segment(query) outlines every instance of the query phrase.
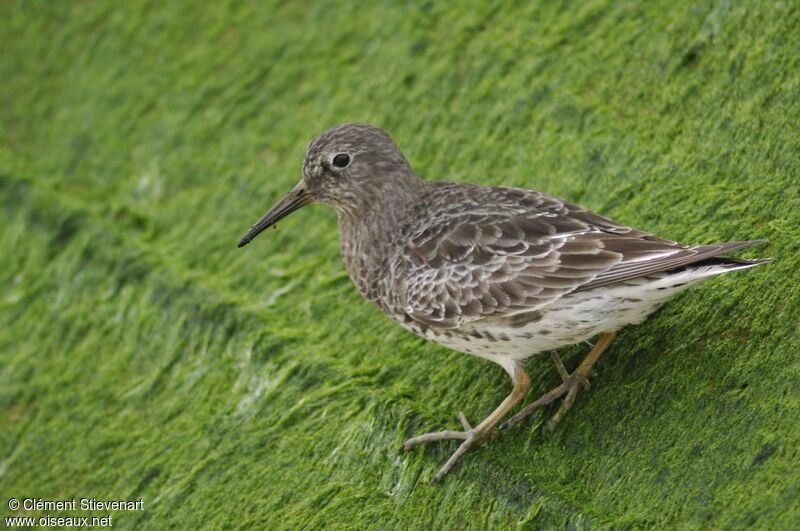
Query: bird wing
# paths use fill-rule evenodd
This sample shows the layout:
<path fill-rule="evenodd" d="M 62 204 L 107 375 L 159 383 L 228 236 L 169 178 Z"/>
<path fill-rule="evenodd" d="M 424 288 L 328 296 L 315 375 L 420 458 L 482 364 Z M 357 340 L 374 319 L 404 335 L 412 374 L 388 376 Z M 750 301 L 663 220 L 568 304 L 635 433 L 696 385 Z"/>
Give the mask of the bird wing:
<path fill-rule="evenodd" d="M 550 195 L 516 189 L 476 187 L 480 192 L 464 193 L 464 185 L 452 185 L 451 189 L 444 187 L 427 205 L 430 222 L 412 234 L 401 253 L 394 269 L 394 293 L 399 293 L 399 304 L 411 319 L 430 327 L 448 329 L 489 317 L 523 315 L 542 307 L 570 292 L 598 287 L 681 266 L 722 252 L 723 246 L 688 247 L 615 222 Z M 437 214 L 430 216 L 430 206 L 436 206 Z"/>

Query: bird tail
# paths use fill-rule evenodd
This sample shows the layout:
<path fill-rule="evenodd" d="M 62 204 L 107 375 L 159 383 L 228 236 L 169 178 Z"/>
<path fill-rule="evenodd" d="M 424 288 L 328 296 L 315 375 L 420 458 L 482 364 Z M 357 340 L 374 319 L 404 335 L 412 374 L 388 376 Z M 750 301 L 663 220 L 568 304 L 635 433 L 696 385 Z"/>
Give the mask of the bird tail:
<path fill-rule="evenodd" d="M 708 254 L 703 258 L 681 267 L 673 272 L 689 269 L 713 268 L 715 274 L 719 274 L 740 269 L 745 269 L 773 261 L 773 258 L 747 260 L 720 256 L 723 253 L 737 250 L 765 243 L 769 240 L 763 239 L 757 240 L 741 241 L 697 247 L 703 255 L 702 249 L 708 249 Z"/>
<path fill-rule="evenodd" d="M 725 252 L 736 250 L 763 243 L 767 240 L 750 240 L 752 241 L 730 242 L 720 244 L 696 247 L 702 257 L 698 260 L 670 269 L 663 270 L 660 278 L 654 281 L 649 285 L 649 289 L 664 290 L 665 299 L 674 294 L 677 287 L 681 290 L 694 285 L 701 281 L 733 271 L 751 268 L 772 261 L 772 258 L 747 260 L 717 255 Z"/>

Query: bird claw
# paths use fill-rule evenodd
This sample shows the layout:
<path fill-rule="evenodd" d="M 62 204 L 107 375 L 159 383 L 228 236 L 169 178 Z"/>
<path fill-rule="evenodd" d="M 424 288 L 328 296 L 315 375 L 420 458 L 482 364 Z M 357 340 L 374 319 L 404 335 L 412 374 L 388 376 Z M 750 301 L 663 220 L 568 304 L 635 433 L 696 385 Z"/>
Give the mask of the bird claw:
<path fill-rule="evenodd" d="M 411 438 L 405 442 L 403 447 L 404 451 L 408 451 L 420 445 L 443 440 L 465 440 L 468 436 L 468 432 L 464 432 L 451 430 L 446 430 L 438 432 L 432 432 Z"/>
<path fill-rule="evenodd" d="M 468 449 L 484 440 L 488 434 L 477 431 L 471 425 L 463 412 L 458 412 L 458 418 L 464 428 L 464 431 L 445 430 L 438 432 L 432 432 L 408 439 L 403 446 L 404 451 L 408 451 L 420 445 L 443 440 L 461 440 L 462 442 L 459 447 L 451 456 L 432 479 L 432 483 L 438 482 L 447 475 L 458 460 Z"/>
<path fill-rule="evenodd" d="M 465 431 L 469 432 L 473 429 L 471 425 L 467 419 L 465 414 L 461 410 L 458 414 L 458 418 L 465 430 Z"/>
<path fill-rule="evenodd" d="M 538 409 L 541 409 L 562 397 L 563 399 L 562 403 L 558 410 L 547 423 L 546 427 L 548 431 L 552 431 L 557 425 L 566 413 L 572 406 L 580 388 L 588 389 L 590 385 L 588 378 L 580 371 L 576 371 L 565 378 L 561 384 L 527 406 L 522 410 L 499 426 L 499 430 L 506 430 L 511 428 Z"/>
<path fill-rule="evenodd" d="M 474 430 L 469 430 L 466 434 L 467 436 L 456 451 L 451 456 L 445 464 L 440 469 L 432 479 L 430 483 L 435 483 L 441 481 L 449 472 L 461 456 L 474 445 L 480 443 L 485 438 L 485 434 L 482 434 Z"/>

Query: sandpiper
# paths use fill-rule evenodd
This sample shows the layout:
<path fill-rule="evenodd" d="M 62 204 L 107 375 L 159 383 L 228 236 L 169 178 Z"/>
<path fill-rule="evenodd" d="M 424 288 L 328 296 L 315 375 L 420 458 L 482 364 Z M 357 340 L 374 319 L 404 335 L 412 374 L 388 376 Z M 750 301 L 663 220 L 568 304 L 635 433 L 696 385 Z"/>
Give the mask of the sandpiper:
<path fill-rule="evenodd" d="M 363 295 L 404 328 L 446 347 L 493 361 L 509 374 L 514 389 L 491 414 L 473 428 L 461 412 L 458 416 L 464 430 L 447 430 L 414 437 L 405 442 L 404 449 L 439 440 L 463 441 L 434 477 L 434 482 L 445 476 L 465 451 L 484 440 L 525 396 L 531 384 L 522 360 L 548 350 L 563 382 L 518 412 L 502 426 L 509 428 L 534 411 L 562 398 L 562 403 L 547 425 L 554 427 L 573 403 L 580 388 L 588 385 L 587 374 L 618 331 L 626 325 L 639 323 L 674 295 L 710 277 L 764 263 L 769 260 L 741 260 L 719 255 L 765 241 L 755 240 L 706 245 L 685 245 L 618 223 L 544 192 L 419 179 L 388 133 L 367 124 L 346 124 L 329 130 L 314 138 L 307 148 L 300 182 L 246 233 L 237 246 L 245 246 L 259 233 L 305 205 L 318 201 L 336 208 L 343 261 L 353 281 Z M 592 349 L 575 371 L 568 373 L 554 349 L 590 339 L 599 336 Z"/>

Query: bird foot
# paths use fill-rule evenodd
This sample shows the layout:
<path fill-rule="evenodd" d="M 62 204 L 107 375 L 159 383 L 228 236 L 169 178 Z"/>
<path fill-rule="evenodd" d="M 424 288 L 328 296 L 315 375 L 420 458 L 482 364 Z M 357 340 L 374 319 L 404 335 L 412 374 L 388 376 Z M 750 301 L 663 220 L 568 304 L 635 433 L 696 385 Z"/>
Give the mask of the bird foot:
<path fill-rule="evenodd" d="M 563 380 L 562 384 L 541 396 L 540 398 L 531 403 L 518 413 L 502 424 L 499 429 L 504 430 L 512 428 L 518 423 L 529 416 L 535 411 L 543 408 L 547 406 L 558 399 L 563 397 L 563 401 L 557 411 L 546 424 L 546 429 L 551 432 L 562 419 L 566 413 L 573 405 L 578 392 L 581 388 L 588 389 L 590 384 L 585 374 L 580 370 L 575 371 L 572 375 L 567 375 L 565 369 L 562 373 L 563 365 L 559 370 Z"/>
<path fill-rule="evenodd" d="M 548 392 L 532 403 L 501 425 L 500 429 L 510 429 L 533 412 L 546 406 L 558 399 L 564 397 L 560 407 L 546 425 L 547 430 L 553 430 L 572 406 L 581 387 L 588 389 L 589 383 L 587 376 L 599 357 L 606 349 L 615 336 L 616 332 L 608 332 L 600 335 L 598 340 L 576 370 L 571 374 L 569 374 L 555 351 L 551 351 L 551 358 L 562 379 L 562 384 Z"/>
<path fill-rule="evenodd" d="M 458 460 L 468 449 L 484 440 L 488 434 L 488 430 L 484 432 L 475 429 L 471 426 L 463 412 L 459 412 L 458 417 L 465 431 L 460 431 L 448 430 L 429 433 L 408 439 L 403 446 L 404 450 L 408 451 L 417 446 L 443 440 L 461 440 L 463 441 L 459 447 L 451 456 L 432 479 L 432 484 L 440 481 L 452 468 Z"/>
<path fill-rule="evenodd" d="M 556 412 L 549 420 L 546 425 L 547 431 L 553 431 L 573 404 L 578 393 L 581 388 L 589 390 L 590 385 L 589 381 L 585 375 L 580 373 L 580 371 L 576 371 L 564 383 L 567 387 L 566 395 L 562 401 L 560 407 Z"/>

